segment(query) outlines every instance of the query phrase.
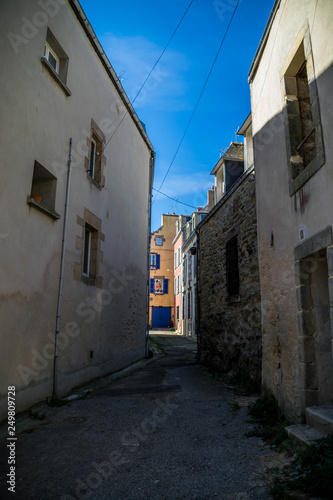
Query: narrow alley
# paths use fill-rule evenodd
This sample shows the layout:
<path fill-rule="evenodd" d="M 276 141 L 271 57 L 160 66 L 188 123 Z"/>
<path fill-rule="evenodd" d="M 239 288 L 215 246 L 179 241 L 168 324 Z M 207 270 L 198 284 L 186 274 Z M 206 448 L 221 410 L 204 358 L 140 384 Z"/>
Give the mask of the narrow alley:
<path fill-rule="evenodd" d="M 17 435 L 16 455 L 17 461 L 16 498 L 41 500 L 45 499 L 70 500 L 76 499 L 147 500 L 178 499 L 190 500 L 229 499 L 269 499 L 269 479 L 264 469 L 273 461 L 278 466 L 278 456 L 258 438 L 244 436 L 254 426 L 248 422 L 245 408 L 246 398 L 238 397 L 224 384 L 195 363 L 196 343 L 186 338 L 165 332 L 152 333 L 152 340 L 165 352 L 129 375 L 107 383 L 102 379 L 86 397 L 73 400 L 70 404 L 55 408 L 45 405 L 34 409 L 32 413 L 38 425 L 33 431 L 29 428 Z M 5 472 L 1 475 L 0 498 L 13 498 L 7 489 Z M 7 464 L 6 441 L 2 439 L 0 454 L 1 469 Z"/>

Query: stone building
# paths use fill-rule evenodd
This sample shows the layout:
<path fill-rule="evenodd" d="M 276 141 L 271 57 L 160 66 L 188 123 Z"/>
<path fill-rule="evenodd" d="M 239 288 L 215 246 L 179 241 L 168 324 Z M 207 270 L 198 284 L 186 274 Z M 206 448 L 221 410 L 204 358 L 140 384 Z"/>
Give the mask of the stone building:
<path fill-rule="evenodd" d="M 178 216 L 175 214 L 162 214 L 161 228 L 151 233 L 150 268 L 149 323 L 152 328 L 166 328 L 174 325 L 174 248 L 173 241 L 176 235 L 176 224 Z"/>
<path fill-rule="evenodd" d="M 145 130 L 137 116 L 78 1 L 4 0 L 1 5 L 0 32 L 1 61 L 6 74 L 0 81 L 0 103 L 3 125 L 0 140 L 1 162 L 0 295 L 1 334 L 0 345 L 2 356 L 0 372 L 1 387 L 0 420 L 7 414 L 7 386 L 15 386 L 17 412 L 52 396 L 64 396 L 75 387 L 101 376 L 119 370 L 144 357 L 146 352 L 147 298 L 149 222 L 148 218 L 154 163 L 154 151 Z"/>
<path fill-rule="evenodd" d="M 250 380 L 253 386 L 260 386 L 261 372 L 261 336 L 259 272 L 258 263 L 255 188 L 255 172 L 251 154 L 247 154 L 247 162 L 244 169 L 244 155 L 243 144 L 232 143 L 212 171 L 216 179 L 217 203 L 198 226 L 199 268 L 198 301 L 199 309 L 198 348 L 199 359 L 201 363 L 214 369 Z M 248 140 L 251 145 L 250 122 L 241 127 Z"/>
<path fill-rule="evenodd" d="M 333 37 L 332 32 L 333 2 L 309 0 L 276 0 L 249 73 L 256 172 L 259 256 L 261 284 L 263 347 L 263 385 L 275 395 L 283 411 L 292 419 L 298 420 L 308 407 L 333 404 L 333 334 L 333 239 L 332 230 L 333 198 L 333 144 L 331 139 L 333 122 L 332 91 L 333 71 Z"/>

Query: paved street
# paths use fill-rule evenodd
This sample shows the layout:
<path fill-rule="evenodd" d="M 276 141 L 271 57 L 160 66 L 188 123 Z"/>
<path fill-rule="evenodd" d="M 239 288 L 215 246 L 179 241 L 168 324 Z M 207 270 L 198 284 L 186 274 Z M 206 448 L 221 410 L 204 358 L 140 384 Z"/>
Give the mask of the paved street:
<path fill-rule="evenodd" d="M 174 334 L 158 332 L 151 335 L 163 348 L 166 355 L 144 365 L 135 372 L 97 388 L 86 397 L 59 408 L 43 407 L 35 409 L 41 417 L 44 412 L 47 418 L 40 421 L 31 420 L 32 424 L 38 423 L 38 427 L 32 432 L 27 431 L 18 435 L 16 450 L 17 458 L 16 495 L 7 491 L 6 481 L 8 448 L 2 439 L 0 453 L 1 475 L 0 498 L 71 500 L 75 499 L 150 500 L 177 499 L 191 500 L 230 499 L 269 499 L 265 468 L 269 463 L 277 465 L 279 457 L 257 438 L 247 438 L 243 435 L 253 426 L 246 422 L 245 398 L 236 397 L 222 382 L 214 378 L 195 363 L 195 343 Z M 236 409 L 235 398 L 242 408 Z"/>

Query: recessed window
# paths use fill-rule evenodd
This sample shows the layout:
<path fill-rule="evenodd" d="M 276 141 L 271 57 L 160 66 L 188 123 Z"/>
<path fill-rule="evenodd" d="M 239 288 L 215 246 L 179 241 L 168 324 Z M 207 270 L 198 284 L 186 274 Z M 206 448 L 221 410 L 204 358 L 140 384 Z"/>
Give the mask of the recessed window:
<path fill-rule="evenodd" d="M 89 166 L 89 174 L 90 174 L 93 179 L 94 177 L 95 171 L 96 153 L 96 141 L 93 139 L 91 139 L 90 161 Z"/>
<path fill-rule="evenodd" d="M 325 162 L 319 105 L 309 33 L 307 30 L 303 42 L 287 57 L 291 60 L 283 76 L 285 97 L 286 129 L 286 147 L 289 164 L 290 186 L 290 195 L 294 194 Z"/>
<path fill-rule="evenodd" d="M 98 239 L 98 232 L 93 228 L 87 224 L 85 226 L 84 242 L 83 265 L 82 274 L 87 277 L 94 278 L 96 277 L 97 253 L 98 247 L 97 243 Z"/>
<path fill-rule="evenodd" d="M 157 246 L 161 246 L 163 245 L 163 241 L 162 238 L 158 237 L 155 238 L 155 243 Z"/>
<path fill-rule="evenodd" d="M 28 198 L 28 202 L 30 206 L 33 206 L 43 212 L 55 219 L 61 218 L 55 211 L 56 189 L 57 181 L 56 177 L 52 174 L 42 165 L 39 162 L 35 161 L 34 166 L 33 176 L 30 196 Z"/>
<path fill-rule="evenodd" d="M 224 170 L 225 168 L 224 177 L 224 182 L 225 192 L 226 194 L 229 190 L 238 179 L 244 172 L 244 162 L 226 160 L 225 163 Z"/>
<path fill-rule="evenodd" d="M 42 56 L 41 61 L 44 66 L 49 72 L 54 79 L 60 86 L 67 96 L 71 95 L 70 91 L 66 85 L 68 69 L 68 57 L 57 40 L 48 28 L 45 43 L 43 57 Z"/>
<path fill-rule="evenodd" d="M 91 121 L 91 135 L 88 139 L 89 148 L 87 156 L 85 160 L 85 164 L 88 177 L 89 180 L 92 181 L 95 186 L 100 189 L 105 186 L 105 178 L 103 174 L 103 168 L 106 163 L 106 159 L 104 155 L 105 141 L 105 137 L 103 133 L 93 119 Z"/>
<path fill-rule="evenodd" d="M 91 230 L 86 227 L 85 230 L 84 248 L 83 267 L 83 273 L 85 276 L 89 276 L 90 267 L 91 247 Z"/>
<path fill-rule="evenodd" d="M 88 285 L 103 288 L 103 278 L 100 274 L 100 265 L 103 260 L 103 253 L 101 250 L 101 242 L 105 241 L 105 236 L 101 231 L 101 219 L 85 208 L 83 218 L 77 215 L 77 223 L 80 227 L 80 232 L 76 236 L 76 249 L 80 251 L 80 258 L 79 262 L 74 262 L 74 279 Z"/>
<path fill-rule="evenodd" d="M 226 242 L 226 271 L 227 291 L 229 296 L 239 295 L 240 280 L 239 282 L 238 251 L 237 236 L 235 236 Z"/>

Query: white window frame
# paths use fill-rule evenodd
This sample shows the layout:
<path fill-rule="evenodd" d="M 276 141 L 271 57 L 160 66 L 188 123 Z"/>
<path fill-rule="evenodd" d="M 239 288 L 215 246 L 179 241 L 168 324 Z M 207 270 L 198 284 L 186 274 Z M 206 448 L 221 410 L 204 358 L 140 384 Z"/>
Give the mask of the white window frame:
<path fill-rule="evenodd" d="M 87 227 L 85 227 L 84 248 L 83 261 L 83 265 L 82 274 L 85 276 L 89 277 L 90 273 L 90 266 L 91 252 L 91 248 L 92 230 Z M 86 242 L 87 234 L 88 232 L 88 244 L 86 247 Z M 85 271 L 85 261 L 87 261 L 87 268 Z"/>
<path fill-rule="evenodd" d="M 156 270 L 156 254 L 151 254 L 150 257 L 150 267 L 152 270 Z"/>
<path fill-rule="evenodd" d="M 91 138 L 91 145 L 90 156 L 89 169 L 89 173 L 92 178 L 94 178 L 95 174 L 96 153 L 97 151 L 97 143 L 95 139 L 93 138 Z"/>
<path fill-rule="evenodd" d="M 46 43 L 45 41 L 44 55 L 47 60 L 58 75 L 59 73 L 60 63 L 60 59 L 56 53 L 50 46 L 47 41 Z M 56 68 L 54 68 L 53 64 L 50 62 L 49 57 L 50 53 L 56 62 Z"/>
<path fill-rule="evenodd" d="M 164 294 L 164 279 L 162 278 L 154 278 L 154 293 L 160 295 Z M 161 291 L 158 291 L 156 288 L 156 284 L 157 280 L 161 281 Z"/>

